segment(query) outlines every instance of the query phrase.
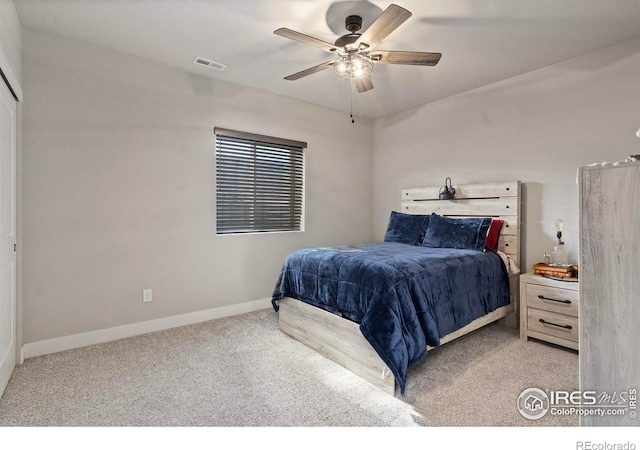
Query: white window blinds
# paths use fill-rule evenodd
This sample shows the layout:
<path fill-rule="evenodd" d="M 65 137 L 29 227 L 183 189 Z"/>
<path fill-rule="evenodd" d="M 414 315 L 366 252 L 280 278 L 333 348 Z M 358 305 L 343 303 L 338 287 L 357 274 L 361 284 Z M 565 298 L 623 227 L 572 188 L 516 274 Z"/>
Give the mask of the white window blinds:
<path fill-rule="evenodd" d="M 260 232 L 297 231 L 302 230 L 303 205 L 304 153 L 307 143 L 230 130 L 215 128 L 216 142 L 216 200 L 217 234 Z"/>

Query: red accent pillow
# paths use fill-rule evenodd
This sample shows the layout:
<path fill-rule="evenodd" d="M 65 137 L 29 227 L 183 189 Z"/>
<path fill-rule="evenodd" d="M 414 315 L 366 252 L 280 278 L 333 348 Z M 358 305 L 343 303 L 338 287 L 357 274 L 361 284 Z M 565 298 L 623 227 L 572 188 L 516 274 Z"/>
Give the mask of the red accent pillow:
<path fill-rule="evenodd" d="M 487 237 L 485 247 L 486 249 L 491 250 L 495 252 L 498 250 L 498 243 L 500 234 L 504 221 L 499 219 L 492 219 L 492 222 L 487 233 Z"/>

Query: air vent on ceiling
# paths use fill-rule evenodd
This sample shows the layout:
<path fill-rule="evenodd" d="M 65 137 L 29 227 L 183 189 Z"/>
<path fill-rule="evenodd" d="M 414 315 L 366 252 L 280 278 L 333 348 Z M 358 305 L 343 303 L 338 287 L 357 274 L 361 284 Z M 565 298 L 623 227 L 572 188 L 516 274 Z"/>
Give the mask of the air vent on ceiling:
<path fill-rule="evenodd" d="M 207 58 L 196 57 L 193 61 L 193 63 L 199 65 L 217 70 L 222 71 L 227 67 L 225 64 L 223 64 L 206 59 Z"/>

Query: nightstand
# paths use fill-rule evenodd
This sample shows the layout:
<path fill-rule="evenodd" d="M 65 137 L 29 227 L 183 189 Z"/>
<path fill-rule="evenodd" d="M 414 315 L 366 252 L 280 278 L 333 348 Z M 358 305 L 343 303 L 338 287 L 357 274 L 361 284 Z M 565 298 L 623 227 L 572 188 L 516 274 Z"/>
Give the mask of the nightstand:
<path fill-rule="evenodd" d="M 578 328 L 579 306 L 579 283 L 575 281 L 560 281 L 529 273 L 520 276 L 520 338 L 526 342 L 530 337 L 578 350 L 579 332 Z"/>

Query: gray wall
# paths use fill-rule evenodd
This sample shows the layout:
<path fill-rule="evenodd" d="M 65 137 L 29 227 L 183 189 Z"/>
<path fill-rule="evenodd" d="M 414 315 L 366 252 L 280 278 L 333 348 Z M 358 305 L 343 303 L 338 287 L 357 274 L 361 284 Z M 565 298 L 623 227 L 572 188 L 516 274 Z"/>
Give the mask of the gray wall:
<path fill-rule="evenodd" d="M 616 46 L 379 120 L 374 123 L 373 189 L 374 239 L 383 237 L 389 211 L 400 208 L 400 192 L 403 187 L 441 186 L 448 175 L 455 184 L 518 179 L 523 182 L 523 270 L 530 270 L 533 264 L 542 260 L 544 252 L 552 250 L 555 233 L 554 220 L 559 217 L 565 221 L 565 239 L 572 264 L 578 262 L 578 212 L 576 174 L 579 166 L 595 162 L 624 160 L 627 155 L 640 153 L 640 140 L 634 136 L 640 124 L 640 39 Z"/>
<path fill-rule="evenodd" d="M 267 298 L 272 292 L 283 260 L 290 251 L 310 246 L 366 242 L 372 239 L 371 215 L 372 121 L 360 120 L 353 126 L 347 115 L 270 94 L 193 75 L 127 55 L 27 30 L 23 37 L 24 90 L 29 99 L 24 106 L 23 203 L 25 343 Z M 214 125 L 308 142 L 306 157 L 306 224 L 304 232 L 261 235 L 215 236 Z M 153 302 L 142 303 L 142 289 L 153 288 Z"/>
<path fill-rule="evenodd" d="M 640 122 L 640 39 L 372 122 L 360 120 L 354 127 L 345 115 L 281 97 L 193 75 L 127 55 L 26 30 L 23 37 L 23 88 L 25 92 L 23 165 L 22 174 L 24 343 L 266 298 L 270 295 L 283 259 L 290 251 L 307 246 L 341 244 L 381 240 L 390 211 L 399 208 L 399 192 L 404 187 L 440 185 L 449 175 L 455 184 L 516 179 L 523 181 L 523 269 L 527 269 L 551 249 L 556 217 L 565 219 L 565 235 L 572 261 L 577 262 L 577 166 L 597 161 L 616 161 L 640 150 L 634 134 Z M 306 230 L 302 233 L 215 237 L 213 126 L 219 126 L 307 141 Z M 154 301 L 143 305 L 140 294 L 145 287 L 154 289 Z"/>

